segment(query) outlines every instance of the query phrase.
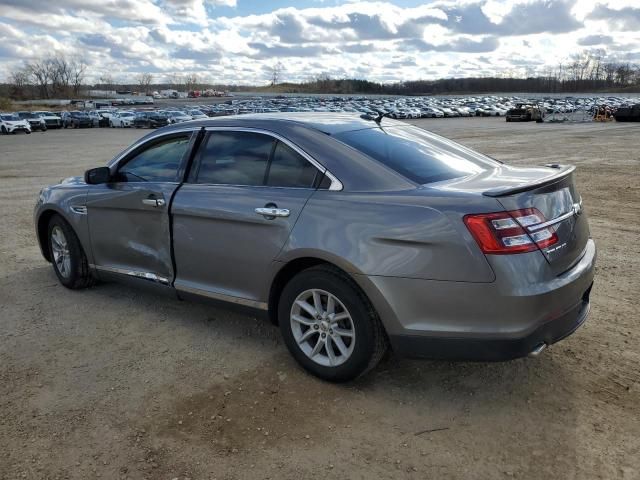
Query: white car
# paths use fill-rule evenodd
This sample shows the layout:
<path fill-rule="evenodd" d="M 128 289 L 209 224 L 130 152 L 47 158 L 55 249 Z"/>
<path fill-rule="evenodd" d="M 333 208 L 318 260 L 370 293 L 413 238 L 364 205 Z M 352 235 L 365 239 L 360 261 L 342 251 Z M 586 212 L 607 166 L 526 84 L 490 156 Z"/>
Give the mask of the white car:
<path fill-rule="evenodd" d="M 468 117 L 473 115 L 473 114 L 469 108 L 461 106 L 457 106 L 459 107 L 453 107 L 453 110 L 458 112 L 460 116 Z"/>
<path fill-rule="evenodd" d="M 61 117 L 51 112 L 45 111 L 35 111 L 33 113 L 41 117 L 45 121 L 46 129 L 57 128 L 62 128 L 62 122 Z"/>
<path fill-rule="evenodd" d="M 113 110 L 97 110 L 97 113 L 104 118 L 110 119 L 117 113 Z"/>
<path fill-rule="evenodd" d="M 446 107 L 441 107 L 440 109 L 444 114 L 445 117 L 458 117 L 460 116 L 459 112 L 455 111 L 450 108 Z"/>
<path fill-rule="evenodd" d="M 436 108 L 432 107 L 426 107 L 422 109 L 421 113 L 423 117 L 436 118 L 440 118 L 444 117 L 444 113 L 440 110 Z"/>
<path fill-rule="evenodd" d="M 14 114 L 0 114 L 0 130 L 2 134 L 6 134 L 15 133 L 21 131 L 25 132 L 27 134 L 31 134 L 31 127 L 28 121 L 20 118 Z"/>
<path fill-rule="evenodd" d="M 118 127 L 125 128 L 132 127 L 135 117 L 135 113 L 128 111 L 121 112 L 117 112 L 116 114 L 112 115 L 109 120 L 111 128 Z"/>
<path fill-rule="evenodd" d="M 202 119 L 208 119 L 209 117 L 201 111 L 199 110 L 192 110 L 188 112 L 188 116 L 189 114 L 193 120 Z"/>
<path fill-rule="evenodd" d="M 170 123 L 174 124 L 175 123 L 180 123 L 192 120 L 192 116 L 180 111 L 165 111 L 164 113 L 168 116 Z M 209 118 L 207 117 L 205 116 L 205 118 Z"/>

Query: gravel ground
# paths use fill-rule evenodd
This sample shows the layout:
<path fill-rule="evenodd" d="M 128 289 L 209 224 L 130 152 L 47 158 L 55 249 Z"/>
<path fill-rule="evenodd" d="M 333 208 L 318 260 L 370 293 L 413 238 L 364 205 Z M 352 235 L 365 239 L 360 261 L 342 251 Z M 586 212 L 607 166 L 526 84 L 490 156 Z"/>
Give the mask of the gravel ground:
<path fill-rule="evenodd" d="M 456 363 L 400 360 L 392 357 L 368 376 L 353 384 L 338 386 L 324 383 L 303 373 L 288 355 L 276 329 L 266 321 L 205 305 L 186 303 L 113 284 L 103 284 L 86 291 L 68 291 L 59 285 L 51 268 L 40 256 L 32 223 L 32 209 L 40 187 L 102 164 L 144 132 L 136 130 L 68 130 L 0 137 L 0 211 L 3 223 L 0 238 L 0 478 L 212 479 L 391 478 L 499 479 L 503 478 L 640 479 L 640 412 L 639 325 L 640 217 L 638 210 L 640 175 L 640 124 L 586 124 L 566 125 L 506 124 L 503 119 L 445 119 L 414 122 L 511 164 L 574 163 L 599 256 L 591 317 L 582 329 L 536 358 L 502 363 Z"/>

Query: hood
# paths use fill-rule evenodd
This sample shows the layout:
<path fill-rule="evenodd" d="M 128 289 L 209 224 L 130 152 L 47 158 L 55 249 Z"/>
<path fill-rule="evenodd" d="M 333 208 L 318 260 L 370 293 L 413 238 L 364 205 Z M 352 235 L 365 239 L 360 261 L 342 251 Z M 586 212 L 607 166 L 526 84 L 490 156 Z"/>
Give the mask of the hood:
<path fill-rule="evenodd" d="M 60 183 L 62 185 L 81 184 L 85 184 L 84 177 L 80 176 L 72 176 L 74 177 L 69 177 L 61 180 Z"/>
<path fill-rule="evenodd" d="M 3 122 L 6 124 L 10 126 L 18 126 L 22 125 L 25 126 L 29 126 L 29 123 L 25 120 L 4 120 Z"/>

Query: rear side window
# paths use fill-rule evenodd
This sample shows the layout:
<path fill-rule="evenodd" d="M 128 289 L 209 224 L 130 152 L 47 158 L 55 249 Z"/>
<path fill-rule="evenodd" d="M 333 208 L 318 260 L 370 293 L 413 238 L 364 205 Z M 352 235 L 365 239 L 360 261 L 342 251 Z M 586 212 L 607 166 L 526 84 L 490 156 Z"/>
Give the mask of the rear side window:
<path fill-rule="evenodd" d="M 189 181 L 204 184 L 251 186 L 266 186 L 306 188 L 313 187 L 318 171 L 312 164 L 290 147 L 270 136 L 261 133 L 228 131 L 217 131 L 209 134 L 200 148 L 195 169 L 189 174 Z"/>
<path fill-rule="evenodd" d="M 154 182 L 172 182 L 176 181 L 177 174 L 181 161 L 189 146 L 190 140 L 190 135 L 184 135 L 170 138 L 156 143 L 137 154 L 125 163 L 118 171 L 119 175 L 125 180 L 129 182 L 139 182 L 143 181 Z"/>
<path fill-rule="evenodd" d="M 198 168 L 196 174 L 197 183 L 237 185 L 263 185 L 268 164 L 275 140 L 269 136 L 248 132 L 221 132 L 211 133 L 206 139 L 206 143 L 200 147 Z"/>
<path fill-rule="evenodd" d="M 412 126 L 392 126 L 350 131 L 337 134 L 335 138 L 369 156 L 418 184 L 426 184 L 475 174 L 496 166 L 497 162 L 454 142 Z"/>
<path fill-rule="evenodd" d="M 274 151 L 267 178 L 267 185 L 271 186 L 286 187 L 297 187 L 304 188 L 312 187 L 316 176 L 317 170 L 312 164 L 290 147 L 282 142 L 278 141 Z"/>

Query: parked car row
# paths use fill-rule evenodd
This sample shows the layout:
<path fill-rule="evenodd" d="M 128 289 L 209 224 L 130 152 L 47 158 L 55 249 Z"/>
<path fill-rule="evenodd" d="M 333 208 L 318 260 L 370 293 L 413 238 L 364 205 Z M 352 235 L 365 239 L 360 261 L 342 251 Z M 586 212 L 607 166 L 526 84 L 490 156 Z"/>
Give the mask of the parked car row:
<path fill-rule="evenodd" d="M 50 112 L 44 111 L 21 111 L 13 113 L 4 113 L 0 114 L 0 131 L 4 134 L 16 133 L 22 131 L 26 133 L 30 133 L 35 130 L 41 131 L 45 131 L 50 128 L 60 128 L 61 124 L 61 118 Z"/>
<path fill-rule="evenodd" d="M 620 106 L 637 103 L 637 100 L 619 97 L 555 97 L 541 97 L 523 98 L 516 96 L 473 96 L 451 97 L 347 97 L 311 96 L 305 97 L 283 96 L 267 97 L 258 96 L 254 97 L 241 97 L 221 103 L 197 105 L 191 104 L 175 108 L 184 112 L 194 108 L 211 117 L 223 115 L 232 115 L 248 113 L 300 112 L 338 112 L 357 113 L 401 119 L 458 117 L 480 116 L 484 117 L 505 116 L 509 110 L 523 104 L 538 106 L 548 113 L 559 112 L 570 112 L 594 105 L 605 105 L 614 110 Z"/>
<path fill-rule="evenodd" d="M 569 113 L 604 107 L 614 115 L 617 108 L 638 103 L 638 99 L 618 97 L 540 97 L 524 98 L 513 96 L 414 97 L 279 96 L 236 97 L 227 101 L 208 104 L 178 104 L 166 109 L 154 108 L 108 107 L 95 110 L 76 110 L 57 112 L 39 111 L 31 112 L 25 111 L 3 114 L 2 133 L 14 133 L 20 131 L 45 131 L 52 128 L 87 128 L 100 127 L 123 128 L 157 128 L 173 124 L 212 117 L 253 113 L 298 112 L 337 112 L 354 113 L 374 117 L 382 116 L 397 119 L 437 118 L 481 116 L 486 117 L 506 117 L 507 121 L 542 120 L 546 114 Z"/>

